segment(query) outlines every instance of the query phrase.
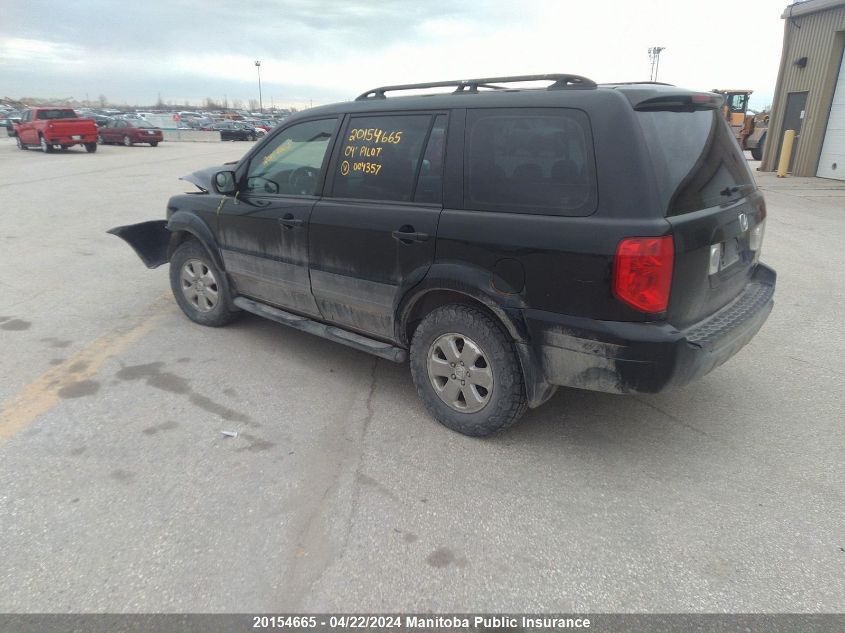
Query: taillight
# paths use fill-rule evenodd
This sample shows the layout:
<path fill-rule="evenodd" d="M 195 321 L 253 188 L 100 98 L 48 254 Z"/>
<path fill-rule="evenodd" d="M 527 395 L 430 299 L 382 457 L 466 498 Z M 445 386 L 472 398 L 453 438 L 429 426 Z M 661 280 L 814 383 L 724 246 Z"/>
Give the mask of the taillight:
<path fill-rule="evenodd" d="M 650 313 L 662 312 L 667 309 L 671 287 L 674 255 L 674 245 L 672 235 L 662 237 L 628 238 L 621 241 L 616 249 L 613 278 L 613 291 L 616 297 L 638 310 Z"/>

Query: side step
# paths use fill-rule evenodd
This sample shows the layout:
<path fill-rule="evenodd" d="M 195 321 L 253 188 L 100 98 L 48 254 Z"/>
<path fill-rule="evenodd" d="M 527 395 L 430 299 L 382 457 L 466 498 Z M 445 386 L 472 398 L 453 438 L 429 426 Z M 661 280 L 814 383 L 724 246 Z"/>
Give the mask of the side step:
<path fill-rule="evenodd" d="M 407 361 L 407 350 L 336 327 L 313 320 L 303 316 L 297 315 L 257 302 L 242 296 L 237 296 L 233 302 L 238 308 L 303 331 L 343 344 L 361 351 L 367 352 L 394 362 L 401 363 Z"/>

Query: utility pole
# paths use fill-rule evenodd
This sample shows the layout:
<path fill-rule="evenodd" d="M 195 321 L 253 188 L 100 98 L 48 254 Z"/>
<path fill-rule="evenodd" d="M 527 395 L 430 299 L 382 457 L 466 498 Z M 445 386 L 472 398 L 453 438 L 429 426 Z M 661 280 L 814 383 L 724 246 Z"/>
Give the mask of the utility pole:
<path fill-rule="evenodd" d="M 660 53 L 666 48 L 657 46 L 648 49 L 649 57 L 651 65 L 650 81 L 656 82 L 658 74 L 659 66 L 659 61 Z"/>
<path fill-rule="evenodd" d="M 263 114 L 263 106 L 262 95 L 261 84 L 260 71 L 261 61 L 257 59 L 254 63 L 257 70 L 258 76 L 259 98 L 259 109 Z"/>

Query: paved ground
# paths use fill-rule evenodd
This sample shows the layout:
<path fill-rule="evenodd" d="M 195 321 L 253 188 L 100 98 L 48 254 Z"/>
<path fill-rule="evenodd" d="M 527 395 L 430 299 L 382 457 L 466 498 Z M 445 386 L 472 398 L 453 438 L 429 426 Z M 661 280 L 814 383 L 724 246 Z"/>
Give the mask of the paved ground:
<path fill-rule="evenodd" d="M 104 232 L 111 226 L 162 217 L 167 196 L 190 187 L 175 177 L 243 154 L 247 144 L 164 144 L 159 147 L 106 147 L 93 156 L 79 150 L 57 155 L 18 151 L 3 137 L 0 150 L 0 611 L 278 611 L 282 610 L 845 611 L 845 474 L 843 416 L 845 184 L 805 179 L 779 181 L 763 175 L 770 210 L 763 258 L 780 271 L 777 304 L 763 332 L 736 358 L 698 383 L 668 394 L 633 398 L 565 390 L 506 434 L 484 441 L 463 438 L 432 422 L 418 402 L 407 369 L 254 317 L 218 331 L 195 326 L 181 315 L 168 294 L 167 270 L 147 271 L 124 244 Z M 237 439 L 222 438 L 220 430 L 238 431 Z"/>

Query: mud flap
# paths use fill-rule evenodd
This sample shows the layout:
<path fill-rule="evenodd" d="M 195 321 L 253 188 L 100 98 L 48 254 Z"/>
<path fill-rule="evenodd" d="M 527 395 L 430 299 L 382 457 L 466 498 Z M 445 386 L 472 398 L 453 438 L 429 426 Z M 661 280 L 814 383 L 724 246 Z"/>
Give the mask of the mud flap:
<path fill-rule="evenodd" d="M 152 269 L 168 262 L 168 248 L 170 241 L 171 233 L 167 228 L 167 220 L 156 220 L 130 225 L 115 227 L 107 232 L 119 237 L 129 244 L 147 267 Z"/>

